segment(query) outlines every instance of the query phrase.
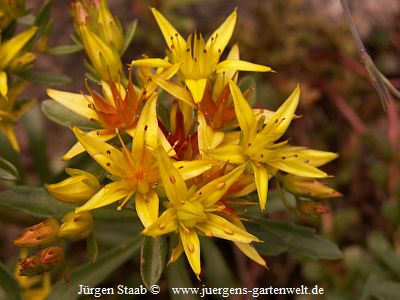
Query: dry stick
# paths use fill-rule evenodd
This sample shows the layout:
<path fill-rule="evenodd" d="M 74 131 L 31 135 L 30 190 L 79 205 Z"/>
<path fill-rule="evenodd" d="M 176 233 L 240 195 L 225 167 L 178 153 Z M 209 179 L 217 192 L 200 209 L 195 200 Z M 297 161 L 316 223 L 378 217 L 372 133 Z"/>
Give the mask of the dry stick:
<path fill-rule="evenodd" d="M 391 96 L 390 91 L 395 96 L 400 99 L 400 93 L 392 84 L 378 69 L 367 52 L 352 18 L 350 11 L 347 4 L 347 0 L 340 0 L 341 5 L 343 9 L 352 34 L 353 38 L 358 49 L 362 64 L 363 64 L 369 76 L 370 81 L 377 93 L 381 101 L 382 106 L 385 111 L 387 110 L 387 105 L 391 100 Z"/>

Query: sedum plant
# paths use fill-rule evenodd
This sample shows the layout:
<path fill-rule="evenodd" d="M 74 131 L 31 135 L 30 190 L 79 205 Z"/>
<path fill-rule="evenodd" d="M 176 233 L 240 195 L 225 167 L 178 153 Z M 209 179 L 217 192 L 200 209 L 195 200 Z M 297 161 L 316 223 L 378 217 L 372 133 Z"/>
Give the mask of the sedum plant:
<path fill-rule="evenodd" d="M 298 117 L 296 109 L 300 100 L 300 86 L 296 87 L 276 111 L 251 108 L 250 101 L 255 87 L 244 87 L 238 71 L 272 72 L 272 68 L 240 59 L 238 44 L 226 51 L 236 23 L 237 11 L 233 11 L 206 41 L 201 34 L 195 32 L 185 40 L 168 20 L 155 8 L 150 9 L 167 44 L 166 57 L 133 59 L 126 71 L 121 59 L 133 34 L 124 33 L 119 21 L 111 13 L 105 0 L 75 1 L 71 4 L 78 46 L 82 46 L 87 56 L 88 77 L 98 85 L 85 81 L 85 91 L 74 93 L 48 88 L 47 93 L 51 99 L 43 102 L 43 110 L 53 121 L 70 126 L 78 142 L 62 156 L 67 162 L 86 152 L 94 162 L 89 169 L 82 165 L 66 169 L 67 179 L 46 185 L 48 204 L 60 207 L 57 216 L 47 212 L 48 219 L 26 229 L 14 243 L 20 247 L 30 249 L 30 254 L 20 260 L 19 276 L 38 276 L 62 265 L 67 280 L 74 280 L 74 270 L 70 275 L 67 267 L 69 256 L 65 246 L 71 241 L 86 239 L 89 258 L 96 262 L 98 252 L 95 230 L 98 216 L 104 211 L 116 213 L 114 222 L 125 212 L 141 227 L 138 236 L 142 237 L 142 280 L 148 286 L 158 282 L 166 264 L 173 264 L 184 254 L 192 271 L 199 280 L 203 277 L 201 256 L 208 254 L 201 250 L 203 244 L 217 238 L 231 241 L 247 257 L 267 269 L 265 247 L 259 247 L 268 236 L 260 228 L 268 227 L 269 199 L 278 197 L 284 205 L 279 209 L 288 210 L 296 217 L 303 218 L 329 212 L 321 200 L 341 195 L 320 180 L 331 176 L 320 168 L 336 158 L 338 154 L 290 144 L 284 136 L 291 122 Z M 325 245 L 329 250 L 321 258 L 338 259 L 341 253 L 335 245 L 307 230 L 310 238 Z M 305 228 L 289 222 L 293 237 Z M 71 114 L 81 122 L 66 120 Z M 63 107 L 58 113 L 48 108 Z M 270 190 L 273 185 L 278 186 L 278 193 Z M 141 242 L 135 238 L 135 245 Z"/>

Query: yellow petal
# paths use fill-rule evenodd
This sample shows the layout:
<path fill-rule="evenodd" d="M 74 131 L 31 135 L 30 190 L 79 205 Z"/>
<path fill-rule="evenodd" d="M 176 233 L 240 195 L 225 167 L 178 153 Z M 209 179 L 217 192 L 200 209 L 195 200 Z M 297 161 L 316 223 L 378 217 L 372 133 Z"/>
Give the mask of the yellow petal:
<path fill-rule="evenodd" d="M 270 140 L 275 141 L 281 137 L 286 131 L 292 120 L 295 115 L 294 114 L 298 104 L 300 95 L 300 89 L 298 84 L 295 89 L 288 98 L 271 117 L 271 121 L 266 125 L 260 133 L 260 136 L 266 136 Z"/>
<path fill-rule="evenodd" d="M 97 139 L 97 140 L 106 142 L 106 141 L 110 140 L 116 136 L 115 132 L 110 132 L 110 130 L 94 130 L 96 131 L 92 131 L 85 133 L 88 135 L 92 137 Z M 69 160 L 78 155 L 84 152 L 85 152 L 85 148 L 82 146 L 80 142 L 78 142 L 63 156 L 63 160 Z"/>
<path fill-rule="evenodd" d="M 147 59 L 143 59 L 133 60 L 131 63 L 132 66 L 147 67 L 164 68 L 168 68 L 172 66 L 172 64 L 166 60 L 165 59 L 155 58 L 145 58 Z"/>
<path fill-rule="evenodd" d="M 317 167 L 324 165 L 338 157 L 337 153 L 330 152 L 311 149 L 301 149 L 300 151 L 296 151 L 296 152 L 299 156 L 300 160 L 301 159 L 307 160 L 310 165 Z"/>
<path fill-rule="evenodd" d="M 0 131 L 3 131 L 5 135 L 6 135 L 12 146 L 15 151 L 18 152 L 20 151 L 20 148 L 17 140 L 15 134 L 12 124 L 7 124 L 7 123 L 5 124 L 0 124 Z"/>
<path fill-rule="evenodd" d="M 200 257 L 200 242 L 197 234 L 195 230 L 191 230 L 189 231 L 182 228 L 181 227 L 179 231 L 182 242 L 185 254 L 192 269 L 198 278 L 200 274 L 201 270 Z"/>
<path fill-rule="evenodd" d="M 235 242 L 233 243 L 238 247 L 240 251 L 246 255 L 248 257 L 257 263 L 266 268 L 268 268 L 264 259 L 258 252 L 253 245 L 247 243 Z M 232 217 L 228 220 L 240 228 L 244 230 L 246 230 L 239 218 L 235 217 Z"/>
<path fill-rule="evenodd" d="M 0 48 L 0 69 L 5 69 L 11 61 L 18 53 L 29 41 L 36 33 L 38 29 L 37 27 L 31 27 L 31 28 L 27 30 L 22 32 L 9 40 L 2 44 Z"/>
<path fill-rule="evenodd" d="M 212 236 L 228 240 L 246 243 L 249 243 L 254 241 L 258 242 L 260 241 L 258 238 L 244 230 L 233 224 L 224 218 L 215 214 L 209 213 L 207 215 L 207 221 L 203 223 L 197 224 L 196 227 L 207 235 L 207 236 L 212 235 Z"/>
<path fill-rule="evenodd" d="M 189 92 L 184 88 L 179 85 L 173 83 L 157 76 L 152 76 L 152 81 L 154 82 L 163 89 L 173 96 L 191 106 L 191 107 L 195 107 L 195 104 Z"/>
<path fill-rule="evenodd" d="M 328 176 L 326 173 L 320 170 L 313 166 L 305 160 L 298 158 L 300 157 L 290 156 L 286 154 L 283 148 L 276 154 L 276 159 L 272 159 L 268 160 L 267 164 L 275 168 L 286 172 L 292 174 L 303 177 L 323 178 Z"/>
<path fill-rule="evenodd" d="M 239 60 L 227 59 L 217 64 L 216 68 L 215 66 L 215 70 L 218 74 L 219 73 L 226 71 L 234 70 L 241 71 L 265 72 L 269 72 L 273 70 L 269 67 L 245 61 Z"/>
<path fill-rule="evenodd" d="M 158 128 L 158 135 L 159 141 L 164 150 L 168 153 L 168 156 L 172 157 L 176 156 L 176 152 L 175 151 L 170 144 L 164 134 L 160 128 Z"/>
<path fill-rule="evenodd" d="M 193 178 L 203 173 L 211 168 L 214 164 L 214 162 L 209 160 L 195 160 L 191 161 L 177 161 L 173 162 L 174 167 L 176 168 L 181 175 L 184 181 L 188 179 Z"/>
<path fill-rule="evenodd" d="M 144 195 L 140 193 L 136 193 L 135 200 L 136 211 L 144 227 L 148 227 L 156 221 L 158 217 L 159 203 L 159 199 L 157 194 L 151 189 L 148 194 Z"/>
<path fill-rule="evenodd" d="M 123 185 L 121 181 L 117 181 L 106 185 L 100 190 L 90 199 L 83 205 L 79 207 L 74 211 L 77 213 L 87 211 L 106 206 L 124 198 L 132 191 L 127 190 L 125 186 Z"/>
<path fill-rule="evenodd" d="M 92 158 L 98 163 L 109 173 L 116 176 L 121 176 L 127 173 L 126 172 L 127 166 L 123 156 L 122 152 L 112 146 L 85 133 L 81 130 L 76 127 L 72 129 L 78 140 Z"/>
<path fill-rule="evenodd" d="M 257 165 L 251 162 L 251 165 L 254 173 L 255 179 L 259 200 L 260 208 L 262 212 L 265 208 L 267 200 L 268 185 L 268 181 L 269 179 L 267 171 L 265 167 L 261 165 L 262 166 L 257 166 Z"/>
<path fill-rule="evenodd" d="M 163 212 L 159 218 L 149 226 L 145 228 L 142 232 L 142 234 L 147 235 L 154 237 L 157 237 L 174 231 L 177 230 L 178 226 L 177 217 L 177 213 L 175 208 L 170 208 Z"/>
<path fill-rule="evenodd" d="M 195 103 L 199 103 L 202 100 L 206 86 L 207 80 L 207 78 L 203 78 L 201 79 L 196 79 L 198 80 L 190 79 L 186 79 L 185 82 L 186 85 L 190 91 L 193 97 Z"/>
<path fill-rule="evenodd" d="M 177 42 L 174 46 L 174 47 L 178 47 L 180 48 L 186 44 L 185 40 L 182 37 L 179 33 L 169 22 L 163 15 L 154 8 L 151 8 L 153 14 L 161 30 L 167 45 L 171 50 L 171 40 L 176 38 Z M 179 50 L 181 49 L 177 49 L 175 50 Z"/>
<path fill-rule="evenodd" d="M 7 95 L 8 91 L 7 75 L 6 72 L 2 71 L 0 71 L 0 93 L 5 97 Z M 6 100 L 8 99 L 6 98 L 5 98 Z"/>
<path fill-rule="evenodd" d="M 234 101 L 234 106 L 236 115 L 241 129 L 243 133 L 243 142 L 242 144 L 246 146 L 250 141 L 252 141 L 256 134 L 257 124 L 252 110 L 250 106 L 237 85 L 233 81 L 229 81 L 230 90 Z"/>
<path fill-rule="evenodd" d="M 95 111 L 87 105 L 92 105 L 92 100 L 90 96 L 79 94 L 61 91 L 52 89 L 48 89 L 47 92 L 48 96 L 65 107 L 71 110 L 77 114 L 88 119 L 98 120 L 98 117 Z"/>
<path fill-rule="evenodd" d="M 198 120 L 199 124 L 198 129 L 198 141 L 200 153 L 203 153 L 203 151 L 216 148 L 223 141 L 224 137 L 224 133 L 221 131 L 214 131 L 211 127 L 207 125 L 206 121 L 202 113 L 200 111 L 198 114 Z"/>
<path fill-rule="evenodd" d="M 248 158 L 244 153 L 244 151 L 243 146 L 239 145 L 226 145 L 215 149 L 210 149 L 206 151 L 205 150 L 206 155 L 217 160 L 227 162 L 225 161 L 229 161 L 229 163 L 236 164 L 242 164 L 246 162 L 247 162 Z"/>
<path fill-rule="evenodd" d="M 170 159 L 167 154 L 163 148 L 159 148 L 157 157 L 159 166 L 160 174 L 164 188 L 169 200 L 174 206 L 178 206 L 181 203 L 187 200 L 187 195 L 188 191 L 184 181 L 182 177 L 177 170 L 173 165 Z"/>
<path fill-rule="evenodd" d="M 217 53 L 222 53 L 229 41 L 232 35 L 236 22 L 237 17 L 237 13 L 235 9 L 222 24 L 215 30 L 207 41 L 206 44 L 206 49 L 208 50 L 212 50 Z"/>
<path fill-rule="evenodd" d="M 204 207 L 208 207 L 213 205 L 221 199 L 232 185 L 237 180 L 244 170 L 245 164 L 241 166 L 237 167 L 229 173 L 217 178 L 200 188 L 195 194 L 199 201 L 201 201 Z"/>
<path fill-rule="evenodd" d="M 153 93 L 153 95 L 146 102 L 144 106 L 137 124 L 136 129 L 136 133 L 133 142 L 132 149 L 132 153 L 138 155 L 142 150 L 145 144 L 155 149 L 157 148 L 158 144 L 158 127 L 156 107 L 157 101 L 157 93 Z"/>
<path fill-rule="evenodd" d="M 176 261 L 184 251 L 184 250 L 181 239 L 179 239 L 179 243 L 172 251 L 171 256 L 167 264 L 168 265 Z"/>

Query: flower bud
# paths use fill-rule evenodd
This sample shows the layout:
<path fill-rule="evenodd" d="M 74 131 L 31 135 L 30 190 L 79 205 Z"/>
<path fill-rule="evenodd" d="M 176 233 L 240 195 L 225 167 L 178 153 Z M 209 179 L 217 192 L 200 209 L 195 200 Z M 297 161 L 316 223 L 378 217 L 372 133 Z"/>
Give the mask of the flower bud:
<path fill-rule="evenodd" d="M 27 70 L 32 64 L 35 60 L 36 59 L 36 55 L 35 54 L 31 52 L 27 52 L 20 56 L 15 58 L 10 64 L 9 67 L 10 71 L 15 72 L 19 72 Z"/>
<path fill-rule="evenodd" d="M 53 218 L 52 218 L 45 221 L 25 229 L 21 237 L 14 241 L 14 244 L 20 247 L 28 247 L 28 248 L 41 246 L 49 244 L 54 242 L 58 240 L 58 235 L 60 227 L 57 221 Z"/>
<path fill-rule="evenodd" d="M 106 0 L 101 0 L 100 7 L 98 11 L 98 15 L 97 22 L 99 26 L 99 34 L 103 40 L 113 45 L 118 52 L 121 53 L 123 49 L 124 45 L 124 37 L 121 26 L 118 20 L 115 18 L 113 16 L 108 8 Z"/>
<path fill-rule="evenodd" d="M 315 198 L 325 198 L 338 197 L 342 195 L 335 190 L 319 182 L 313 178 L 309 178 L 301 177 L 294 175 L 290 174 L 283 177 L 282 182 L 284 188 L 291 193 L 295 195 L 300 196 Z"/>
<path fill-rule="evenodd" d="M 305 214 L 317 215 L 318 214 L 324 214 L 329 213 L 329 209 L 326 206 L 319 202 L 311 201 L 301 201 L 297 207 L 299 211 Z"/>
<path fill-rule="evenodd" d="M 47 186 L 49 193 L 59 200 L 64 202 L 73 203 L 79 205 L 83 203 L 92 197 L 101 187 L 100 183 L 94 175 L 88 172 L 77 169 L 71 169 L 69 168 L 65 170 L 71 177 L 64 180 L 55 184 L 51 184 Z"/>
<path fill-rule="evenodd" d="M 62 238 L 66 238 L 71 240 L 75 240 L 82 239 L 89 235 L 91 233 L 93 226 L 93 219 L 91 213 L 87 212 L 77 213 L 71 212 L 63 217 L 62 222 L 61 228 L 58 235 Z"/>
<path fill-rule="evenodd" d="M 60 265 L 64 260 L 64 252 L 62 247 L 60 246 L 53 246 L 41 250 L 38 255 L 40 259 L 40 263 L 45 266 L 53 266 Z"/>
<path fill-rule="evenodd" d="M 80 25 L 79 28 L 80 33 L 85 51 L 97 74 L 101 79 L 108 81 L 109 80 L 119 81 L 118 80 L 122 73 L 122 63 L 119 54 L 115 49 L 105 42 L 97 35 L 93 32 L 85 25 Z"/>
<path fill-rule="evenodd" d="M 33 276 L 41 274 L 49 271 L 54 267 L 61 264 L 64 260 L 64 254 L 62 246 L 53 246 L 51 247 L 45 248 L 41 250 L 37 253 L 33 255 L 28 256 L 23 259 L 20 259 L 19 263 L 21 268 L 19 274 L 21 276 Z"/>

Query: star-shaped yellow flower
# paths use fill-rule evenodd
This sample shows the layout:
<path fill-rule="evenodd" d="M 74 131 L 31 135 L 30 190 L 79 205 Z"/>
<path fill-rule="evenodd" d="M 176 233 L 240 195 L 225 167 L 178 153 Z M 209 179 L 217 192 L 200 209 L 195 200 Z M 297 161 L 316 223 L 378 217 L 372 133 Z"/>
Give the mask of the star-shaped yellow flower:
<path fill-rule="evenodd" d="M 161 179 L 167 196 L 171 205 L 155 222 L 144 230 L 143 234 L 155 237 L 175 231 L 179 231 L 180 242 L 178 246 L 174 251 L 173 256 L 175 259 L 184 251 L 191 267 L 198 278 L 201 271 L 200 258 L 200 243 L 198 235 L 203 234 L 209 237 L 218 237 L 236 242 L 248 244 L 254 241 L 260 242 L 258 238 L 249 233 L 244 229 L 227 220 L 221 212 L 225 207 L 218 203 L 222 198 L 233 183 L 237 180 L 244 170 L 245 166 L 239 166 L 227 174 L 213 180 L 207 184 L 196 190 L 195 187 L 188 189 L 182 177 L 172 163 L 170 159 L 164 150 L 160 148 L 158 152 L 158 162 L 160 170 Z"/>
<path fill-rule="evenodd" d="M 233 81 L 229 82 L 231 92 L 234 102 L 235 111 L 241 131 L 241 136 L 239 144 L 232 144 L 226 145 L 213 149 L 206 150 L 207 156 L 219 160 L 228 161 L 234 164 L 250 163 L 253 170 L 259 198 L 260 202 L 260 209 L 265 209 L 267 198 L 268 184 L 268 180 L 279 170 L 302 177 L 321 178 L 329 176 L 324 172 L 316 168 L 336 158 L 337 154 L 329 152 L 307 149 L 303 147 L 288 146 L 288 141 L 277 142 L 283 135 L 286 131 L 292 120 L 299 101 L 300 91 L 298 86 L 289 97 L 280 107 L 277 111 L 268 117 L 265 124 L 264 119 L 260 125 L 260 120 L 257 122 L 254 112 L 251 108 L 238 87 Z"/>
<path fill-rule="evenodd" d="M 91 210 L 105 206 L 120 200 L 123 200 L 119 207 L 120 210 L 134 194 L 135 197 L 136 212 L 145 227 L 153 223 L 158 218 L 159 199 L 157 194 L 154 189 L 159 186 L 159 169 L 155 153 L 159 142 L 156 108 L 157 94 L 153 94 L 146 102 L 144 106 L 136 128 L 136 133 L 132 145 L 132 149 L 128 151 L 121 139 L 122 148 L 121 150 L 82 131 L 78 128 L 74 128 L 73 130 L 80 143 L 92 158 L 108 172 L 108 177 L 114 181 L 106 185 L 101 189 L 83 205 L 76 209 L 77 213 Z M 186 179 L 196 176 L 212 167 L 212 162 L 204 160 L 203 161 L 177 162 L 177 164 L 180 168 L 182 176 Z"/>
<path fill-rule="evenodd" d="M 222 73 L 226 71 L 245 71 L 266 72 L 271 71 L 271 68 L 241 60 L 233 59 L 228 59 L 220 62 L 220 57 L 231 37 L 236 23 L 237 15 L 236 10 L 232 12 L 224 22 L 213 33 L 206 42 L 202 36 L 195 33 L 190 35 L 186 41 L 161 13 L 152 7 L 152 12 L 161 30 L 169 49 L 167 55 L 170 63 L 168 66 L 163 60 L 157 59 L 141 59 L 133 61 L 132 64 L 138 66 L 168 67 L 174 64 L 179 64 L 180 68 L 178 74 L 181 80 L 189 90 L 195 103 L 199 103 L 202 99 L 206 87 L 207 81 L 214 73 Z M 187 98 L 184 94 L 184 90 L 180 89 L 177 85 L 172 85 L 161 78 L 159 80 L 156 75 L 155 79 L 160 86 L 170 92 L 179 99 L 183 100 L 182 97 Z"/>

